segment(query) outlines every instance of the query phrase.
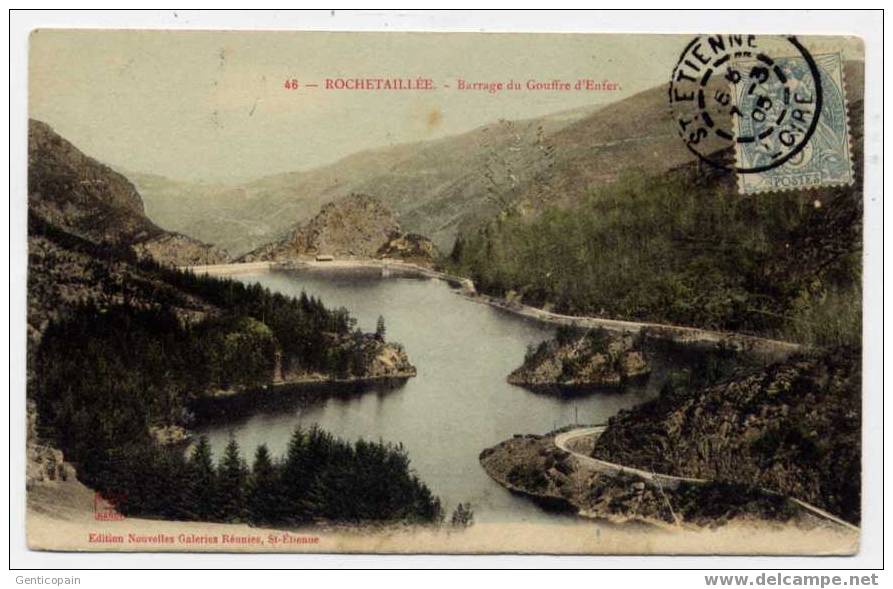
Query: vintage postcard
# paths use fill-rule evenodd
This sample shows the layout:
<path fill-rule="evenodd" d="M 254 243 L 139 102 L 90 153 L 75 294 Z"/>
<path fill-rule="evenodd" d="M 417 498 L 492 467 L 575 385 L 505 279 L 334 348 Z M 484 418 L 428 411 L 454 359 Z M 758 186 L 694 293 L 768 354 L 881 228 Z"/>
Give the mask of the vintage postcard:
<path fill-rule="evenodd" d="M 32 551 L 194 552 L 850 555 L 859 550 L 862 515 L 862 308 L 864 47 L 857 37 L 704 33 L 699 35 L 36 29 L 30 33 L 28 119 L 27 511 L 27 542 Z"/>

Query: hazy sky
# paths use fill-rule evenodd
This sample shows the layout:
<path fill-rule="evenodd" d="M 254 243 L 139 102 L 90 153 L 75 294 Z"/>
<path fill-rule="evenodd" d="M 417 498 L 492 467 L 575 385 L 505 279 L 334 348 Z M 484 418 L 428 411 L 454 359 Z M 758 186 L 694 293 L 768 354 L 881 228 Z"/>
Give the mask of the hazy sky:
<path fill-rule="evenodd" d="M 180 179 L 228 182 L 318 166 L 363 149 L 460 133 L 500 118 L 517 119 L 616 100 L 665 82 L 690 36 L 511 34 L 374 33 L 42 30 L 32 33 L 30 52 L 30 116 L 47 122 L 86 153 L 111 165 Z M 468 81 L 549 80 L 605 79 L 620 83 L 620 92 L 460 91 L 455 87 L 459 77 Z M 432 78 L 437 89 L 430 91 L 336 91 L 302 86 L 335 77 Z M 285 80 L 298 79 L 301 89 L 285 90 Z"/>

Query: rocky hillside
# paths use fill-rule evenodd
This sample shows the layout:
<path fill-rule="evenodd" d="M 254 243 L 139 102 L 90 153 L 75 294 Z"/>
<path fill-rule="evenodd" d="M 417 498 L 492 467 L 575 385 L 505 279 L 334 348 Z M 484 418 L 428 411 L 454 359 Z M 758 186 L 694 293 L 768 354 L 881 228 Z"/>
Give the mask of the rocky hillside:
<path fill-rule="evenodd" d="M 755 519 L 782 522 L 795 522 L 801 526 L 812 526 L 816 524 L 794 503 L 781 496 L 769 494 L 751 486 L 725 482 L 708 483 L 703 485 L 683 483 L 673 489 L 643 480 L 633 475 L 599 472 L 587 467 L 569 453 L 554 446 L 556 432 L 545 435 L 517 435 L 483 451 L 479 457 L 480 464 L 492 478 L 510 490 L 528 497 L 547 508 L 575 512 L 584 517 L 605 520 L 616 523 L 643 522 L 654 525 L 720 526 L 735 520 L 751 521 Z"/>
<path fill-rule="evenodd" d="M 225 263 L 229 260 L 229 256 L 225 250 L 209 244 L 204 243 L 182 234 L 166 232 L 154 238 L 134 243 L 132 247 L 136 253 L 142 257 L 147 257 L 161 262 L 179 266 L 205 265 Z"/>
<path fill-rule="evenodd" d="M 529 349 L 522 366 L 511 373 L 507 379 L 509 383 L 530 387 L 583 387 L 587 386 L 606 387 L 620 386 L 625 381 L 647 375 L 650 369 L 638 337 L 628 334 L 613 333 L 603 329 L 579 330 L 561 328 L 556 338 L 542 342 L 538 347 Z"/>
<path fill-rule="evenodd" d="M 215 263 L 227 260 L 226 252 L 186 236 L 165 231 L 146 217 L 141 196 L 130 181 L 107 166 L 87 156 L 42 121 L 29 120 L 28 184 L 30 213 L 71 234 L 92 242 L 135 247 L 136 251 L 162 262 L 172 264 Z"/>
<path fill-rule="evenodd" d="M 220 311 L 216 306 L 193 295 L 179 290 L 156 273 L 143 271 L 135 262 L 135 256 L 126 257 L 132 250 L 126 246 L 117 248 L 95 243 L 71 234 L 51 224 L 33 212 L 29 216 L 28 263 L 28 315 L 29 355 L 50 322 L 59 319 L 85 301 L 100 301 L 106 305 L 129 304 L 144 308 L 154 307 L 162 302 L 183 320 L 198 321 Z"/>
<path fill-rule="evenodd" d="M 258 286 L 180 272 L 173 265 L 214 262 L 217 250 L 187 237 L 162 230 L 144 216 L 139 194 L 125 178 L 85 155 L 40 122 L 30 122 L 28 241 L 28 332 L 27 369 L 29 409 L 28 472 L 29 486 L 52 486 L 76 473 L 66 460 L 73 460 L 78 478 L 99 490 L 107 489 L 107 464 L 94 460 L 98 456 L 132 455 L 133 443 L 153 453 L 155 432 L 189 425 L 192 401 L 220 390 L 239 392 L 287 381 L 290 374 L 312 375 L 314 380 L 348 380 L 413 376 L 414 370 L 401 346 L 374 334 L 359 333 L 345 310 L 330 310 L 314 297 L 290 298 L 272 294 Z M 96 434 L 115 431 L 115 440 Z"/>
<path fill-rule="evenodd" d="M 53 488 L 76 477 L 97 490 L 121 489 L 106 479 L 110 464 L 97 456 L 132 456 L 136 444 L 146 452 L 155 452 L 163 432 L 177 432 L 190 425 L 195 401 L 223 391 L 230 393 L 252 391 L 268 385 L 292 382 L 408 378 L 416 373 L 401 345 L 374 334 L 359 333 L 345 310 L 328 311 L 317 298 L 274 295 L 257 286 L 186 273 L 138 255 L 127 244 L 96 243 L 63 230 L 31 210 L 29 217 L 27 393 L 29 401 L 28 489 Z M 116 432 L 114 441 L 96 434 L 102 430 Z"/>
<path fill-rule="evenodd" d="M 45 123 L 31 119 L 29 123 L 28 183 L 30 210 L 56 225 L 92 241 L 106 241 L 114 243 L 127 243 L 153 238 L 163 231 L 146 217 L 140 195 L 128 180 L 107 166 L 85 155 L 69 142 L 57 134 Z"/>
<path fill-rule="evenodd" d="M 846 348 L 797 358 L 700 390 L 690 390 L 686 387 L 666 388 L 658 399 L 614 416 L 591 452 L 594 457 L 657 472 L 763 487 L 814 504 L 858 525 L 860 517 L 861 452 L 861 367 L 859 354 Z"/>
<path fill-rule="evenodd" d="M 354 194 L 344 199 L 323 206 L 319 213 L 308 222 L 297 224 L 285 238 L 262 247 L 244 256 L 243 261 L 268 260 L 286 260 L 300 257 L 321 255 L 345 258 L 397 257 L 430 263 L 436 252 L 430 241 L 421 236 L 403 233 L 395 215 L 375 198 L 362 194 Z"/>
<path fill-rule="evenodd" d="M 241 253 L 250 251 L 282 234 L 294 222 L 306 221 L 323 205 L 357 193 L 372 195 L 394 212 L 405 231 L 428 236 L 442 249 L 449 249 L 459 228 L 468 221 L 490 216 L 502 209 L 525 182 L 547 174 L 556 156 L 548 139 L 552 134 L 587 117 L 594 111 L 594 107 L 557 113 L 539 118 L 517 121 L 501 120 L 466 133 L 428 142 L 398 145 L 356 153 L 330 165 L 310 170 L 274 175 L 236 186 L 220 186 L 183 182 L 154 175 L 127 172 L 145 198 L 150 217 L 168 227 L 220 245 L 233 252 Z"/>

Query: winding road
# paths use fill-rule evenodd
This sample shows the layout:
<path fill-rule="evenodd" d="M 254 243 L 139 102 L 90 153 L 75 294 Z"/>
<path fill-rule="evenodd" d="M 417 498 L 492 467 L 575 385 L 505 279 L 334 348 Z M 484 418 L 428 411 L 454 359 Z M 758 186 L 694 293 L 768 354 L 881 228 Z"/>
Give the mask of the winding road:
<path fill-rule="evenodd" d="M 628 474 L 635 476 L 645 481 L 656 483 L 665 489 L 674 489 L 684 482 L 695 484 L 705 484 L 711 482 L 706 479 L 678 476 L 656 473 L 637 468 L 614 463 L 595 458 L 574 449 L 571 442 L 580 438 L 597 437 L 603 433 L 607 427 L 606 425 L 579 428 L 560 433 L 555 436 L 554 443 L 556 447 L 572 455 L 579 463 L 592 471 L 611 475 Z M 789 500 L 821 519 L 831 522 L 852 531 L 859 532 L 860 528 L 824 510 L 793 497 L 787 496 Z M 765 488 L 760 489 L 765 492 L 774 495 L 780 494 Z"/>

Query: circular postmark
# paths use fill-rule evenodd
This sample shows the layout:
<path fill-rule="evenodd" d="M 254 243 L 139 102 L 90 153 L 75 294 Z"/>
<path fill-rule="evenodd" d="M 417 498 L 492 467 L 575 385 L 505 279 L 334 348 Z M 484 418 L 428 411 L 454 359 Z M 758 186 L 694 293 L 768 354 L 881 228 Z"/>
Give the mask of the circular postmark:
<path fill-rule="evenodd" d="M 672 72 L 669 88 L 669 101 L 676 128 L 686 147 L 708 164 L 742 173 L 757 173 L 778 167 L 805 149 L 818 123 L 822 107 L 822 87 L 820 73 L 811 55 L 795 37 L 739 35 L 706 35 L 697 37 L 686 46 Z M 734 148 L 737 160 L 735 165 L 728 164 L 726 155 L 728 148 Z"/>

